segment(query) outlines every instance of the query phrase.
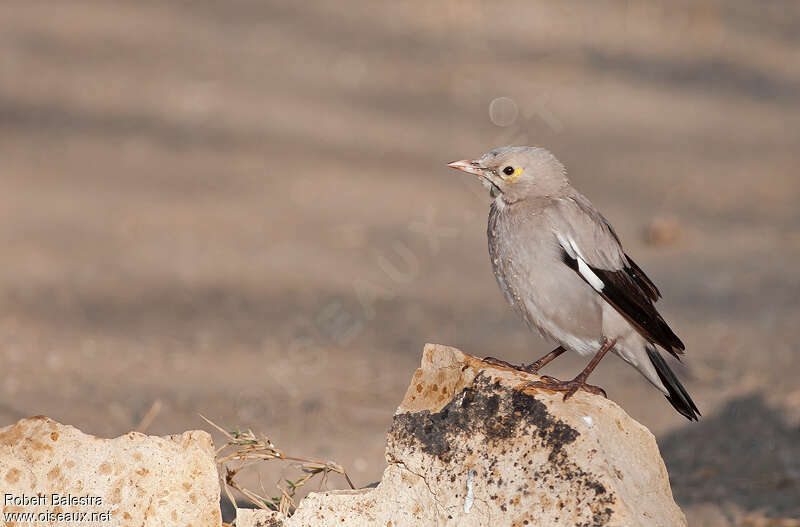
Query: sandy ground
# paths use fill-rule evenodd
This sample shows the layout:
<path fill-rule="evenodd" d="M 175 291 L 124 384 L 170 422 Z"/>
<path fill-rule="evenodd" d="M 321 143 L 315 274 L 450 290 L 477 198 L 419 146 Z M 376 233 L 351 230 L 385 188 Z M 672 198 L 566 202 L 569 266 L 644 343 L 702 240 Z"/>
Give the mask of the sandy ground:
<path fill-rule="evenodd" d="M 292 454 L 338 460 L 361 486 L 381 477 L 385 431 L 427 341 L 450 344 L 477 355 L 498 355 L 515 362 L 534 359 L 549 347 L 517 321 L 495 286 L 486 252 L 485 227 L 488 199 L 480 186 L 443 164 L 508 143 L 546 145 L 567 164 L 573 181 L 615 225 L 627 248 L 665 293 L 660 309 L 688 345 L 685 366 L 678 369 L 705 416 L 698 424 L 687 423 L 631 369 L 614 357 L 603 362 L 592 379 L 658 436 L 675 494 L 694 525 L 743 525 L 762 517 L 800 518 L 800 380 L 797 367 L 800 312 L 800 13 L 793 2 L 550 2 L 335 3 L 35 1 L 3 1 L 0 19 L 0 425 L 40 413 L 96 434 L 113 437 L 137 426 L 156 400 L 162 406 L 147 432 L 165 434 L 203 426 L 199 412 L 222 424 L 262 430 Z M 676 239 L 652 244 L 645 234 L 653 222 L 667 222 Z M 569 377 L 584 365 L 579 357 L 565 357 L 548 372 Z M 266 470 L 265 487 L 277 476 Z"/>

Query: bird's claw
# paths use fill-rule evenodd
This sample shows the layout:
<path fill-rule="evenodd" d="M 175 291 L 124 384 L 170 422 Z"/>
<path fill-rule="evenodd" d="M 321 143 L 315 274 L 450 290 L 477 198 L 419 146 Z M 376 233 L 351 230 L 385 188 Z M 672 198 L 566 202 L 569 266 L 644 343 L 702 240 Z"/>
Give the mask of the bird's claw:
<path fill-rule="evenodd" d="M 495 366 L 498 366 L 513 369 L 518 369 L 519 367 L 501 359 L 496 358 L 491 356 L 487 356 L 482 359 L 485 363 Z"/>
<path fill-rule="evenodd" d="M 583 380 L 578 378 L 567 381 L 562 381 L 549 376 L 542 376 L 540 381 L 536 381 L 525 383 L 521 388 L 533 387 L 551 391 L 564 392 L 563 400 L 566 401 L 576 393 L 580 389 L 596 395 L 601 395 L 607 399 L 605 390 L 597 386 L 588 384 Z"/>
<path fill-rule="evenodd" d="M 515 370 L 523 372 L 528 373 L 534 374 L 538 372 L 537 362 L 535 362 L 528 365 L 523 364 L 519 365 L 515 365 L 501 359 L 496 358 L 491 356 L 486 356 L 488 357 L 482 358 L 483 362 L 494 366 L 498 366 Z"/>
<path fill-rule="evenodd" d="M 535 361 L 530 364 L 526 365 L 524 364 L 520 365 L 519 369 L 527 373 L 533 374 L 537 374 L 539 370 L 543 367 L 540 365 L 539 361 Z"/>

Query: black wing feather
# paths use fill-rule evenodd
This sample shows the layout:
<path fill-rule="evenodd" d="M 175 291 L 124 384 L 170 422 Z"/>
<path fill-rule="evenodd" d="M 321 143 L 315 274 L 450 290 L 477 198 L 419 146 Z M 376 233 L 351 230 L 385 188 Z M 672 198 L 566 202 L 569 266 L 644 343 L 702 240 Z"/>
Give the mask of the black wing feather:
<path fill-rule="evenodd" d="M 588 266 L 603 283 L 604 287 L 598 293 L 624 316 L 648 339 L 664 348 L 677 358 L 685 349 L 684 344 L 671 329 L 655 308 L 654 301 L 661 295 L 658 290 L 636 264 L 626 256 L 627 261 L 632 265 L 618 270 L 608 270 Z M 577 259 L 572 257 L 562 247 L 562 260 L 580 276 Z"/>
<path fill-rule="evenodd" d="M 651 280 L 647 276 L 641 268 L 626 254 L 625 255 L 628 265 L 625 269 L 626 271 L 636 283 L 647 295 L 650 299 L 654 302 L 661 298 L 661 294 L 659 290 Z"/>
<path fill-rule="evenodd" d="M 655 285 L 647 276 L 641 268 L 626 254 L 624 254 L 627 264 L 625 270 L 634 281 L 650 299 L 654 302 L 661 298 L 661 293 Z M 590 215 L 595 214 L 613 237 L 617 243 L 621 247 L 621 241 L 619 237 L 611 224 L 602 214 L 590 207 L 585 205 L 580 208 Z M 581 205 L 577 200 L 576 204 Z"/>

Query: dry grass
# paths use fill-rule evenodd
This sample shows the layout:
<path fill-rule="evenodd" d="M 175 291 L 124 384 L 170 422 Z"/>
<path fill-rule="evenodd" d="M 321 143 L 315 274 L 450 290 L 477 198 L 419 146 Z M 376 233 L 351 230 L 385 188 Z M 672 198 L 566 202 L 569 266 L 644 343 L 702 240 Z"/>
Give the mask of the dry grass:
<path fill-rule="evenodd" d="M 237 429 L 228 431 L 201 415 L 204 420 L 227 437 L 227 442 L 216 451 L 216 463 L 224 469 L 223 487 L 232 505 L 236 502 L 230 489 L 235 489 L 259 508 L 279 511 L 286 516 L 290 516 L 297 507 L 295 498 L 299 489 L 307 485 L 313 479 L 319 475 L 320 486 L 324 486 L 330 473 L 337 473 L 343 476 L 351 489 L 356 489 L 345 469 L 338 463 L 331 461 L 321 461 L 287 455 L 273 443 L 267 435 L 258 436 L 251 430 L 241 431 Z M 268 496 L 262 484 L 261 495 L 240 485 L 235 479 L 243 470 L 255 468 L 263 463 L 277 460 L 288 463 L 298 470 L 301 475 L 294 481 L 287 479 L 274 483 L 280 496 Z"/>

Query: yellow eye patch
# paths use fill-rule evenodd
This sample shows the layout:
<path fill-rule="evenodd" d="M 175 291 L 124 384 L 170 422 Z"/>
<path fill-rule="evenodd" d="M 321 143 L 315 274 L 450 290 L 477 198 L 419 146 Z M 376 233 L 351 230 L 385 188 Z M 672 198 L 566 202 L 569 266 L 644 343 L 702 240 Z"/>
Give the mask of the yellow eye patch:
<path fill-rule="evenodd" d="M 512 174 L 505 176 L 507 175 L 502 176 L 504 180 L 511 183 L 515 183 L 520 177 L 523 170 L 522 168 L 516 168 Z"/>

